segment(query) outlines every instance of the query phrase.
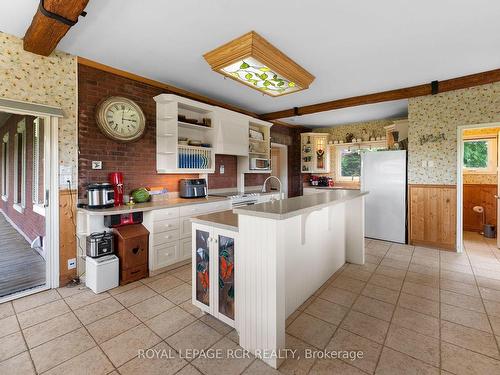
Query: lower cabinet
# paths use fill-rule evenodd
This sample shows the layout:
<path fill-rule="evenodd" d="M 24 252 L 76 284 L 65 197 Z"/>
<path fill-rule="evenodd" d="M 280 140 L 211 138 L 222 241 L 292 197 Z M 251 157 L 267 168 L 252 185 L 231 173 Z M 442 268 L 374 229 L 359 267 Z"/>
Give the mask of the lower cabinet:
<path fill-rule="evenodd" d="M 193 272 L 192 299 L 193 304 L 227 324 L 233 327 L 235 326 L 235 287 L 234 283 L 235 261 L 235 249 L 237 245 L 237 233 L 205 225 L 194 223 L 192 234 L 192 267 Z"/>

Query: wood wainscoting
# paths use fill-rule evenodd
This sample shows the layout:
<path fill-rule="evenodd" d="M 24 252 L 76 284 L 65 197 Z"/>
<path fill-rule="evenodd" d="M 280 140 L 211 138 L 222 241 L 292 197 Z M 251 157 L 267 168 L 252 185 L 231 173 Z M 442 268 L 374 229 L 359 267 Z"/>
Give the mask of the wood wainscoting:
<path fill-rule="evenodd" d="M 60 287 L 67 284 L 75 278 L 77 274 L 76 269 L 68 270 L 68 259 L 76 258 L 76 251 L 77 247 L 76 240 L 76 210 L 77 190 L 61 190 L 59 193 L 59 274 Z"/>
<path fill-rule="evenodd" d="M 487 224 L 497 225 L 497 219 L 496 215 L 497 209 L 497 200 L 495 196 L 497 193 L 497 184 L 463 184 L 463 229 L 467 231 L 481 231 L 482 227 L 481 223 L 482 215 L 473 211 L 473 206 L 483 206 L 485 210 L 485 220 Z"/>
<path fill-rule="evenodd" d="M 456 250 L 456 185 L 435 185 L 411 184 L 409 187 L 409 206 L 408 210 L 409 214 L 409 244 L 433 247 L 451 250 Z"/>

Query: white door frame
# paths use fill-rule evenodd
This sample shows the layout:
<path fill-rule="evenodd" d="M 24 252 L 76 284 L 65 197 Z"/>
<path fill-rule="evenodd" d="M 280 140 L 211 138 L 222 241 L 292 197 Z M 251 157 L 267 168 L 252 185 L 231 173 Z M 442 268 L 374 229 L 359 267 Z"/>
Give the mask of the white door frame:
<path fill-rule="evenodd" d="M 457 204 L 456 217 L 457 221 L 456 226 L 456 249 L 458 253 L 463 252 L 463 130 L 467 129 L 500 127 L 500 122 L 496 122 L 492 123 L 488 123 L 464 125 L 457 126 L 457 184 L 456 188 L 457 192 L 457 199 L 456 197 Z"/>
<path fill-rule="evenodd" d="M 282 183 L 282 188 L 284 195 L 283 199 L 288 197 L 288 146 L 283 144 L 275 143 L 271 143 L 271 148 L 274 147 L 279 148 L 280 150 L 280 179 Z"/>
<path fill-rule="evenodd" d="M 50 149 L 50 161 L 44 165 L 49 165 L 48 170 L 44 172 L 48 179 L 48 187 L 49 192 L 48 201 L 48 208 L 45 215 L 46 223 L 46 234 L 48 245 L 48 251 L 46 255 L 46 281 L 45 285 L 10 295 L 0 299 L 0 303 L 15 299 L 42 291 L 43 290 L 59 287 L 59 192 L 58 169 L 59 165 L 58 146 L 58 126 L 59 118 L 63 117 L 63 113 L 61 109 L 57 107 L 49 106 L 2 98 L 0 98 L 0 111 L 16 114 L 41 117 L 45 118 L 47 125 L 45 135 L 49 137 Z"/>

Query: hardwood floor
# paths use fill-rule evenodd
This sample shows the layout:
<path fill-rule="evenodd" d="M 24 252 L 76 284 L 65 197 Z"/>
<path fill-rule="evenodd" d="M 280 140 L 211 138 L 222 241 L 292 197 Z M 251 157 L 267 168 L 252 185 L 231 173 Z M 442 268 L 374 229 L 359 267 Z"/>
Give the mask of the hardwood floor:
<path fill-rule="evenodd" d="M 31 249 L 30 245 L 21 234 L 18 233 L 6 220 L 2 214 L 0 214 L 0 297 L 45 284 L 45 261 L 35 250 Z"/>

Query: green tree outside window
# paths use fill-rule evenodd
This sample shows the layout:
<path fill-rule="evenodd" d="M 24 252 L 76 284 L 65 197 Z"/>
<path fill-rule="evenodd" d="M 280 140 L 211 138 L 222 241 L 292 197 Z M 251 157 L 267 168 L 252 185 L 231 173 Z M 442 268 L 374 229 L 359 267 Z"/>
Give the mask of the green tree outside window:
<path fill-rule="evenodd" d="M 488 168 L 488 142 L 483 140 L 479 140 L 477 141 L 468 141 L 464 142 L 464 158 L 463 162 L 465 168 L 473 169 L 484 168 Z"/>

